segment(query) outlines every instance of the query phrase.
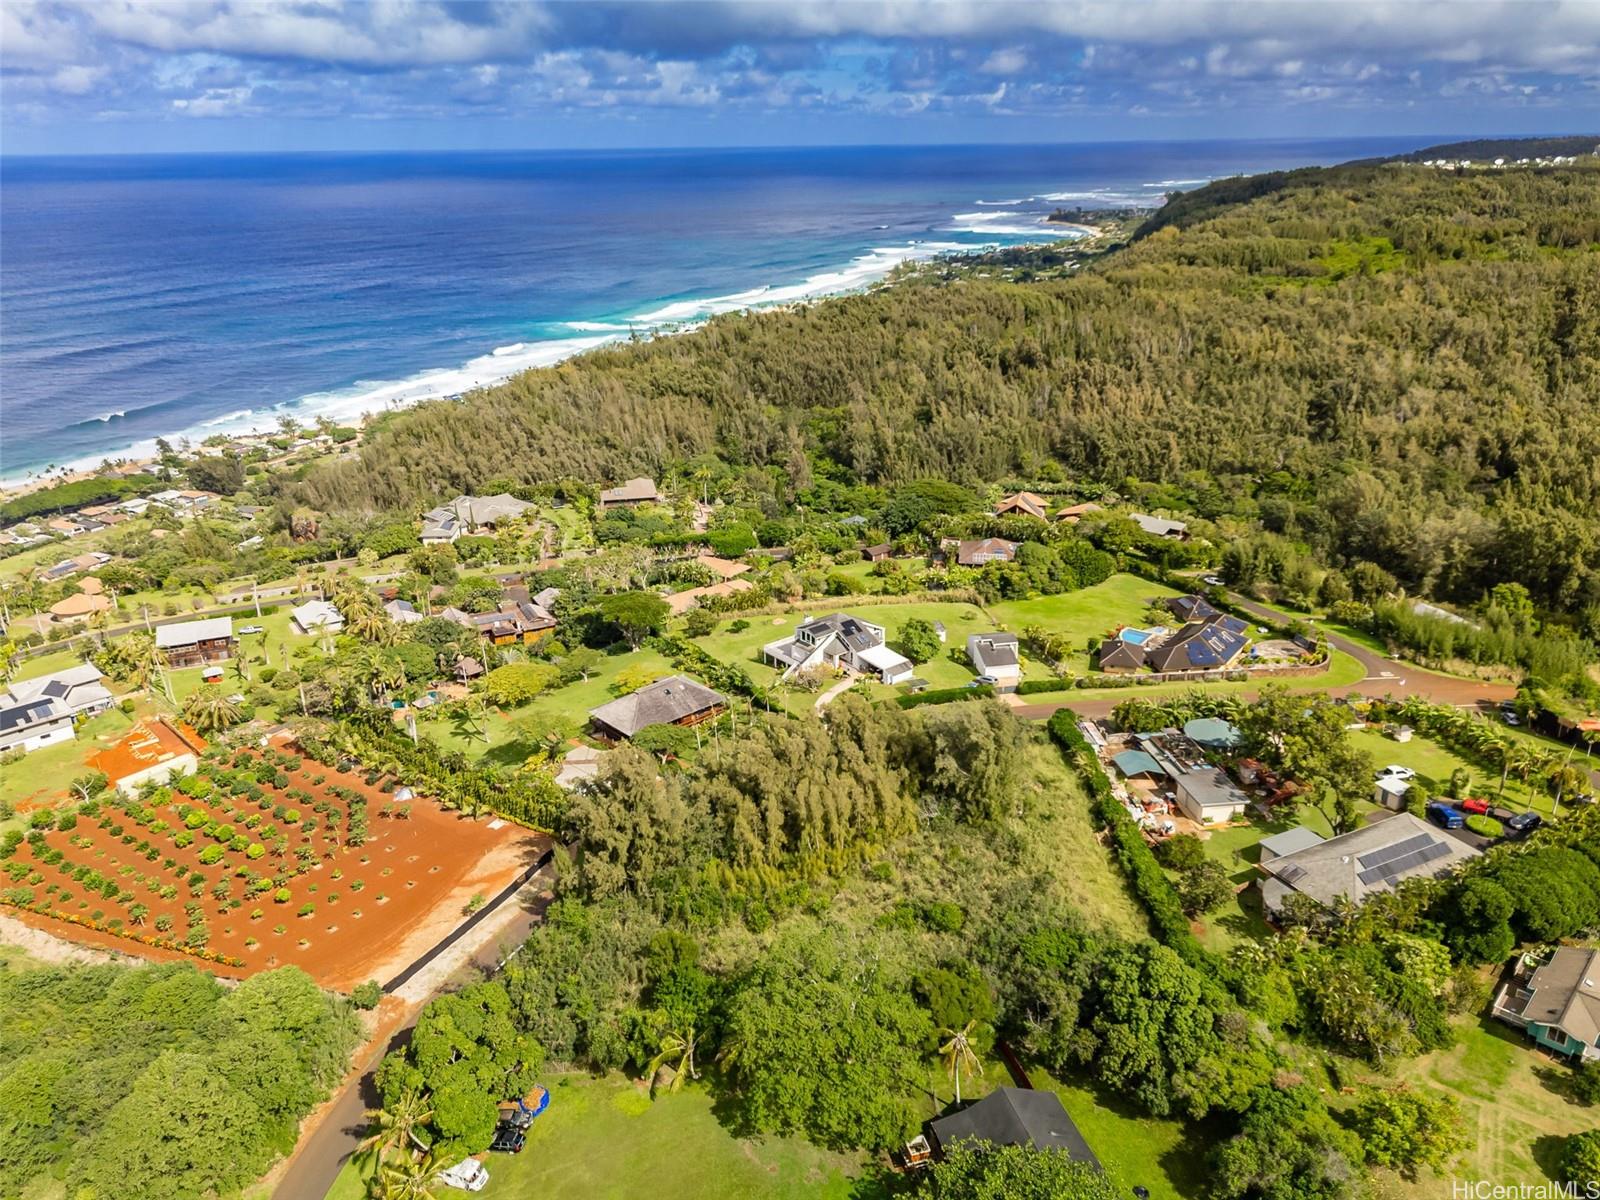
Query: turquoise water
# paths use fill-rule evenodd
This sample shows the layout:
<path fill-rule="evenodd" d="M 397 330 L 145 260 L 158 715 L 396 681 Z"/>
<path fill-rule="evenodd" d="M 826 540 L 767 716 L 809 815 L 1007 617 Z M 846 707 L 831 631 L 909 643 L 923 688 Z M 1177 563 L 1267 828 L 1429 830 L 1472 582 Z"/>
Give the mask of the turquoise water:
<path fill-rule="evenodd" d="M 273 425 L 278 414 L 351 416 L 420 397 L 452 394 L 620 337 L 693 322 L 714 313 L 864 287 L 905 259 L 1061 235 L 1042 223 L 1053 207 L 1158 202 L 1164 193 L 1228 174 L 1395 152 L 1411 141 L 1350 141 L 491 154 L 195 156 L 0 160 L 0 479 L 43 467 L 147 450 L 155 436 L 203 436 Z"/>

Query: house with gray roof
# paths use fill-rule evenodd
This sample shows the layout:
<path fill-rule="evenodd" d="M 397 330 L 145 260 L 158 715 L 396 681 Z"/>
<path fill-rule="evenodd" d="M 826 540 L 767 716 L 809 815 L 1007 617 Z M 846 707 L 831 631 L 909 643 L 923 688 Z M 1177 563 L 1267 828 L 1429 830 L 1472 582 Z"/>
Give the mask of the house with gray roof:
<path fill-rule="evenodd" d="M 1176 632 L 1153 645 L 1146 644 L 1143 657 L 1145 664 L 1156 672 L 1207 671 L 1226 670 L 1234 664 L 1249 644 L 1246 622 L 1231 616 L 1218 614 L 1209 618 L 1189 622 Z"/>
<path fill-rule="evenodd" d="M 168 666 L 175 668 L 191 667 L 225 660 L 231 657 L 236 644 L 231 616 L 222 616 L 158 625 L 155 631 L 156 646 L 162 652 Z"/>
<path fill-rule="evenodd" d="M 1496 994 L 1491 1011 L 1495 1017 L 1526 1032 L 1540 1046 L 1579 1062 L 1600 1060 L 1600 950 L 1580 947 L 1557 947 L 1540 954 L 1525 954 L 1515 965 L 1512 977 Z"/>
<path fill-rule="evenodd" d="M 59 672 L 11 684 L 8 689 L 0 693 L 0 704 L 19 705 L 43 698 L 58 700 L 72 716 L 90 716 L 106 711 L 114 702 L 114 698 L 103 682 L 104 674 L 91 663 L 84 663 Z"/>
<path fill-rule="evenodd" d="M 1298 892 L 1329 908 L 1342 896 L 1359 905 L 1374 893 L 1391 891 L 1408 878 L 1443 875 L 1478 855 L 1481 851 L 1409 813 L 1401 812 L 1310 846 L 1268 859 L 1264 854 L 1259 866 L 1266 876 L 1260 883 L 1263 900 L 1268 912 L 1280 912 L 1288 895 Z"/>
<path fill-rule="evenodd" d="M 453 542 L 463 535 L 474 533 L 520 517 L 537 506 L 506 493 L 485 497 L 477 497 L 464 494 L 447 503 L 430 510 L 423 515 L 420 539 L 424 544 L 441 544 Z"/>
<path fill-rule="evenodd" d="M 995 632 L 969 635 L 966 646 L 968 656 L 981 679 L 990 679 L 997 692 L 1014 692 L 1021 680 L 1020 652 L 1018 635 L 1011 633 Z"/>
<path fill-rule="evenodd" d="M 713 719 L 727 709 L 726 697 L 682 674 L 665 677 L 589 712 L 595 735 L 610 742 L 629 739 L 646 727 L 659 724 L 668 724 L 688 727 Z"/>
<path fill-rule="evenodd" d="M 1131 513 L 1131 518 L 1144 532 L 1153 536 L 1179 540 L 1187 540 L 1189 536 L 1185 522 L 1141 513 Z"/>
<path fill-rule="evenodd" d="M 0 752 L 15 750 L 26 752 L 75 738 L 73 715 L 61 700 L 48 696 L 38 696 L 20 701 L 0 700 Z"/>
<path fill-rule="evenodd" d="M 1135 740 L 1169 780 L 1178 806 L 1186 816 L 1199 823 L 1229 820 L 1243 813 L 1248 806 L 1249 798 L 1224 771 L 1209 760 L 1199 745 L 1176 729 L 1168 729 L 1157 733 L 1136 735 Z"/>
<path fill-rule="evenodd" d="M 985 1143 L 992 1147 L 1022 1146 L 1035 1151 L 1055 1151 L 1100 1170 L 1100 1163 L 1069 1116 L 1056 1092 L 1003 1086 L 982 1099 L 931 1121 L 925 1127 L 934 1152 L 942 1157 L 958 1142 L 969 1141 Z"/>
<path fill-rule="evenodd" d="M 791 637 L 770 643 L 763 647 L 763 659 L 783 672 L 785 679 L 801 671 L 819 668 L 842 669 L 875 676 L 888 685 L 910 679 L 914 669 L 910 661 L 887 647 L 885 627 L 846 613 L 837 612 L 821 618 L 803 620 Z"/>

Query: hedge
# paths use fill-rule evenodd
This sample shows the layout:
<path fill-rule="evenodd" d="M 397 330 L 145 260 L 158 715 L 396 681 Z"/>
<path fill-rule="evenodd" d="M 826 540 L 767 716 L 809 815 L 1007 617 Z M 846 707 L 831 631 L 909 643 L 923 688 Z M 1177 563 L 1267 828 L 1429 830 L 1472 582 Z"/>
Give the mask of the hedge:
<path fill-rule="evenodd" d="M 673 636 L 661 636 L 646 640 L 646 646 L 657 650 L 670 660 L 677 670 L 692 672 L 711 686 L 724 692 L 737 693 L 770 705 L 771 699 L 767 690 L 755 683 L 743 668 L 722 662 L 701 647 L 685 638 Z"/>
<path fill-rule="evenodd" d="M 1076 685 L 1074 679 L 1057 678 L 1049 678 L 1021 681 L 1016 688 L 1016 693 L 1020 695 L 1056 692 L 1072 690 Z"/>
<path fill-rule="evenodd" d="M 1113 794 L 1110 780 L 1101 768 L 1092 746 L 1077 727 L 1074 713 L 1062 709 L 1047 721 L 1048 732 L 1089 788 L 1092 811 L 1113 840 L 1115 856 L 1154 926 L 1157 938 L 1191 964 L 1212 971 L 1215 966 L 1210 955 L 1194 937 L 1174 887 L 1134 821 Z"/>
<path fill-rule="evenodd" d="M 897 697 L 897 702 L 902 709 L 910 709 L 924 705 L 939 704 L 995 697 L 994 686 L 985 684 L 974 687 L 970 686 L 929 690 L 921 693 L 904 695 Z"/>

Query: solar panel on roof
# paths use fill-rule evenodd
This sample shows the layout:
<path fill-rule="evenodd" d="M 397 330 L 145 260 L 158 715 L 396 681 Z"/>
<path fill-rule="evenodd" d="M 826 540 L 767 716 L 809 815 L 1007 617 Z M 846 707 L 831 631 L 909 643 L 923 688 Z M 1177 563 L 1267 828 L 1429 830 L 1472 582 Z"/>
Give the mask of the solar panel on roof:
<path fill-rule="evenodd" d="M 1450 854 L 1450 847 L 1443 842 L 1436 841 L 1422 851 L 1424 862 L 1431 862 L 1446 857 Z"/>
<path fill-rule="evenodd" d="M 1289 884 L 1293 884 L 1306 873 L 1306 868 L 1300 865 L 1296 864 L 1288 867 L 1281 872 L 1279 876 L 1282 881 Z"/>
<path fill-rule="evenodd" d="M 1389 861 L 1379 868 L 1385 877 L 1392 881 L 1421 865 L 1425 861 L 1422 851 L 1414 851 Z"/>
<path fill-rule="evenodd" d="M 1357 878 L 1364 884 L 1371 885 L 1384 878 L 1385 874 L 1384 869 L 1380 867 L 1374 867 L 1359 872 Z"/>
<path fill-rule="evenodd" d="M 1434 839 L 1428 833 L 1420 833 L 1404 840 L 1368 853 L 1359 857 L 1358 861 L 1363 868 L 1377 867 L 1402 855 L 1415 851 L 1433 843 Z"/>

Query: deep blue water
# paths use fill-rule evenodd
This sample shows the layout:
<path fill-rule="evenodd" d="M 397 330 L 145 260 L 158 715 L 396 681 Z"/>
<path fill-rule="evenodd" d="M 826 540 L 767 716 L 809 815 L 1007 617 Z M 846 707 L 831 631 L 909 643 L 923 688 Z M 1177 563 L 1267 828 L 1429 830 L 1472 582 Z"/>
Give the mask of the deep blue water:
<path fill-rule="evenodd" d="M 148 449 L 150 438 L 271 426 L 279 412 L 352 414 L 422 395 L 451 394 L 619 335 L 721 311 L 861 287 L 906 258 L 985 243 L 1039 240 L 1041 216 L 1059 205 L 1127 203 L 1224 175 L 1394 152 L 1419 141 L 1328 141 L 493 154 L 166 156 L 0 159 L 0 479 L 48 465 Z"/>

